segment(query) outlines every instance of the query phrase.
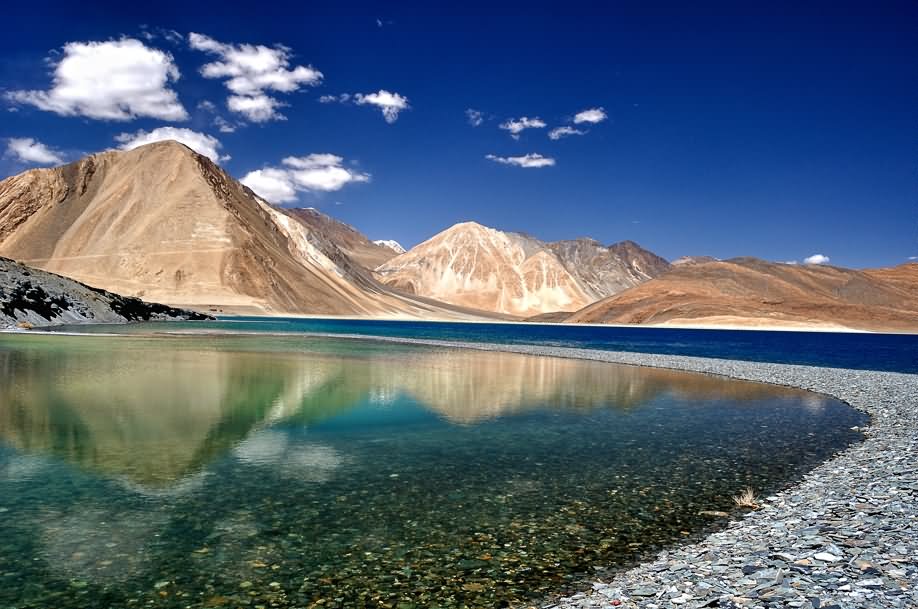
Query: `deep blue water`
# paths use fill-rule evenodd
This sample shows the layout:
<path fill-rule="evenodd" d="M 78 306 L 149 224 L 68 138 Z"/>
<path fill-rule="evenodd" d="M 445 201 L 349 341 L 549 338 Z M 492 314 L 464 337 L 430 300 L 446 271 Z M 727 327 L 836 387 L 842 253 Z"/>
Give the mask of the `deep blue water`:
<path fill-rule="evenodd" d="M 646 353 L 670 354 L 859 369 L 918 373 L 918 335 L 736 330 L 703 330 L 636 327 L 632 328 L 563 325 L 463 323 L 445 322 L 235 317 L 213 322 L 183 322 L 175 325 L 184 329 L 203 328 L 259 332 L 298 332 L 344 334 L 519 344 L 531 344 Z M 144 331 L 174 324 L 137 324 L 131 330 Z"/>

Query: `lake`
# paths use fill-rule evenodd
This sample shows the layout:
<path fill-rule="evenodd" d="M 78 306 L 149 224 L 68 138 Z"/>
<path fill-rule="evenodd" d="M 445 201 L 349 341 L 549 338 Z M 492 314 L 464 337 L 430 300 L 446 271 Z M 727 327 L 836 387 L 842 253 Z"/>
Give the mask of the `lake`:
<path fill-rule="evenodd" d="M 802 391 L 695 374 L 563 359 L 337 338 L 250 335 L 128 336 L 0 335 L 0 607 L 242 607 L 510 607 L 578 586 L 605 568 L 628 565 L 668 545 L 692 539 L 725 523 L 719 511 L 735 512 L 733 497 L 749 486 L 764 496 L 791 483 L 823 460 L 859 439 L 867 417 L 835 399 Z"/>
<path fill-rule="evenodd" d="M 213 322 L 176 322 L 119 326 L 117 331 L 139 333 L 198 330 L 244 332 L 351 334 L 371 336 L 553 346 L 733 359 L 740 360 L 913 373 L 918 373 L 918 334 L 890 334 L 847 332 L 814 332 L 754 330 L 686 329 L 677 328 L 528 324 L 333 319 L 329 318 L 232 317 Z M 48 331 L 111 332 L 111 326 L 59 326 Z"/>

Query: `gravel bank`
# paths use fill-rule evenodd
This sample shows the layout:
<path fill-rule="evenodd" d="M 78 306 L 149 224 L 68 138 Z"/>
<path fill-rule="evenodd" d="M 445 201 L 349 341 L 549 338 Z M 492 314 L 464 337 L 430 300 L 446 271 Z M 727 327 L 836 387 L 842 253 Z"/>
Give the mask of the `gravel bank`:
<path fill-rule="evenodd" d="M 661 355 L 517 345 L 499 345 L 399 339 L 393 341 L 566 357 L 685 370 L 797 387 L 834 396 L 868 413 L 873 418 L 864 442 L 854 446 L 810 472 L 798 485 L 763 500 L 763 507 L 700 542 L 662 552 L 652 561 L 619 573 L 612 581 L 594 582 L 592 591 L 545 602 L 538 609 L 706 607 L 791 607 L 807 609 L 918 607 L 918 379 L 918 375 Z"/>

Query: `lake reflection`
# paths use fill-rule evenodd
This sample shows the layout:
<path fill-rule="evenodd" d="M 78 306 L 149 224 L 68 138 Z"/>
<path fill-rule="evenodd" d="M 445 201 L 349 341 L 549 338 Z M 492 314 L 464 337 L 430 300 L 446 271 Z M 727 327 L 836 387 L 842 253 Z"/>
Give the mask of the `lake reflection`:
<path fill-rule="evenodd" d="M 0 338 L 0 584 L 0 604 L 13 606 L 102 607 L 135 603 L 185 607 L 273 603 L 278 606 L 374 607 L 413 603 L 418 607 L 497 606 L 516 603 L 576 581 L 593 567 L 619 564 L 711 524 L 699 511 L 729 509 L 732 495 L 748 485 L 765 492 L 787 483 L 859 436 L 849 428 L 865 423 L 863 416 L 837 401 L 801 391 L 690 374 L 563 359 L 356 341 L 281 337 L 200 336 L 179 338 L 138 338 L 13 336 Z"/>

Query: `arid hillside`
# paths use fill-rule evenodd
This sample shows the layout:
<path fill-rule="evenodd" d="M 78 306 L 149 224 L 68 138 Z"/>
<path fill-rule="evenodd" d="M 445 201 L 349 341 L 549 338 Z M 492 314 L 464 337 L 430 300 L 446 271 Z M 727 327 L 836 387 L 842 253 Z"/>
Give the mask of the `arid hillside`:
<path fill-rule="evenodd" d="M 860 271 L 821 265 L 797 265 L 773 263 L 751 258 L 739 258 L 723 261 L 706 260 L 675 265 L 669 272 L 653 280 L 588 306 L 572 315 L 553 319 L 574 323 L 737 326 L 742 327 L 814 327 L 896 331 L 918 331 L 918 299 L 916 295 L 916 265 L 904 265 L 890 269 Z"/>
<path fill-rule="evenodd" d="M 575 311 L 597 300 L 648 280 L 670 268 L 666 261 L 629 241 L 607 247 L 591 239 L 584 239 L 547 243 L 527 235 L 502 231 L 471 222 L 464 222 L 453 226 L 377 268 L 377 277 L 384 283 L 400 290 L 463 306 L 516 316 L 530 316 L 559 311 Z"/>
<path fill-rule="evenodd" d="M 340 249 L 353 261 L 369 270 L 374 269 L 396 256 L 398 252 L 386 246 L 371 241 L 364 235 L 349 225 L 310 207 L 304 208 L 287 209 L 286 212 L 310 228 L 313 233 L 320 235 Z"/>

